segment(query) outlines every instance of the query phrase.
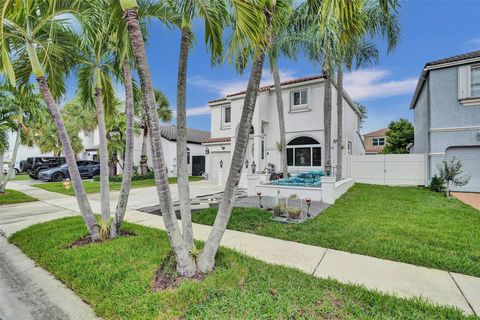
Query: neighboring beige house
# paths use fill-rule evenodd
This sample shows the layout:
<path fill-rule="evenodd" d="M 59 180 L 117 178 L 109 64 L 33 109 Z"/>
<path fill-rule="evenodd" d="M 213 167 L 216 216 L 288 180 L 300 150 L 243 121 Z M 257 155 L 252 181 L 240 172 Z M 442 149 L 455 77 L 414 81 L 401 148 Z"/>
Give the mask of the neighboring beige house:
<path fill-rule="evenodd" d="M 385 147 L 387 138 L 386 133 L 388 130 L 388 128 L 384 128 L 379 130 L 378 130 L 368 133 L 364 135 L 365 150 L 365 154 L 369 155 L 381 153 Z"/>

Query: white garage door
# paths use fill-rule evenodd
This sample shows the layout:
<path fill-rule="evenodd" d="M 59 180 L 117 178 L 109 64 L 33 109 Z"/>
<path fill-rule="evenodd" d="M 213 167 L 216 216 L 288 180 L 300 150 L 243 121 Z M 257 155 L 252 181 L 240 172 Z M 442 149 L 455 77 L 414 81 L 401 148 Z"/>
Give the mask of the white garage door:
<path fill-rule="evenodd" d="M 462 187 L 456 187 L 452 190 L 458 191 L 473 192 L 480 192 L 480 146 L 474 146 L 470 147 L 454 147 L 447 149 L 447 156 L 449 159 L 455 156 L 455 158 L 461 161 L 463 165 L 463 174 L 470 174 L 471 178 L 468 184 Z"/>
<path fill-rule="evenodd" d="M 218 182 L 218 173 L 220 169 L 220 161 L 223 161 L 223 184 L 224 184 L 227 178 L 229 172 L 230 166 L 230 152 L 214 152 L 210 153 L 210 155 L 211 159 L 210 164 L 210 180 L 217 182 Z"/>

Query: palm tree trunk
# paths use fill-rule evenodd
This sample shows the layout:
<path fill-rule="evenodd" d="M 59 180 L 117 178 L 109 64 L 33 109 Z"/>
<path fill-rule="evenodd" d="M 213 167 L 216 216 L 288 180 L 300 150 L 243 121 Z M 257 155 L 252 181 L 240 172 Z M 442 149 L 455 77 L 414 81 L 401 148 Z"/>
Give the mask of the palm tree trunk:
<path fill-rule="evenodd" d="M 142 92 L 143 102 L 148 119 L 152 155 L 152 159 L 157 191 L 159 199 L 161 211 L 169 239 L 176 257 L 177 267 L 177 272 L 183 276 L 192 276 L 196 274 L 196 267 L 195 262 L 189 251 L 183 245 L 182 237 L 175 214 L 173 210 L 171 194 L 168 182 L 167 170 L 164 157 L 161 139 L 160 128 L 160 122 L 158 116 L 150 70 L 147 59 L 141 28 L 137 16 L 137 8 L 125 10 L 124 18 L 126 21 L 140 80 Z"/>
<path fill-rule="evenodd" d="M 177 153 L 177 175 L 178 179 L 177 183 L 179 196 L 179 202 L 182 225 L 183 246 L 190 251 L 194 246 L 191 216 L 190 193 L 188 175 L 187 131 L 186 120 L 186 93 L 187 67 L 190 41 L 191 35 L 189 26 L 183 26 L 181 32 L 181 40 L 179 60 L 178 70 L 177 93 L 177 139 L 176 143 Z"/>
<path fill-rule="evenodd" d="M 270 61 L 271 71 L 273 76 L 275 89 L 276 98 L 279 123 L 280 136 L 281 152 L 281 164 L 283 172 L 283 177 L 288 179 L 288 165 L 287 160 L 286 137 L 285 127 L 284 108 L 281 84 L 278 68 L 277 61 L 274 60 Z"/>
<path fill-rule="evenodd" d="M 95 91 L 96 104 L 97 110 L 97 118 L 99 134 L 100 164 L 100 185 L 101 207 L 101 212 L 102 220 L 106 221 L 110 219 L 110 205 L 109 182 L 109 166 L 106 131 L 105 116 L 103 101 L 102 89 L 97 88 Z"/>
<path fill-rule="evenodd" d="M 147 121 L 144 121 L 143 126 L 143 137 L 141 153 L 140 164 L 140 171 L 141 175 L 146 175 L 148 172 L 148 160 L 147 149 L 148 129 L 148 125 Z"/>
<path fill-rule="evenodd" d="M 133 88 L 132 77 L 130 71 L 130 65 L 128 59 L 125 59 L 123 64 L 124 72 L 124 78 L 126 98 L 125 110 L 126 116 L 126 142 L 122 181 L 119 198 L 117 204 L 115 214 L 115 223 L 111 230 L 111 237 L 114 238 L 120 233 L 120 228 L 124 218 L 128 201 L 131 186 L 131 182 L 133 167 L 134 134 L 133 130 L 134 126 L 134 109 Z"/>
<path fill-rule="evenodd" d="M 226 184 L 223 199 L 220 205 L 212 230 L 198 259 L 198 268 L 200 272 L 205 273 L 213 270 L 215 263 L 215 256 L 217 252 L 231 214 L 234 203 L 235 194 L 238 186 L 245 159 L 254 110 L 259 88 L 265 56 L 263 51 L 256 57 L 252 67 L 251 72 L 244 101 L 243 108 L 231 164 L 230 170 Z"/>
<path fill-rule="evenodd" d="M 0 152 L 0 166 L 1 170 L 0 177 L 0 182 L 2 185 L 5 177 L 5 176 L 3 172 L 4 158 L 4 152 Z"/>
<path fill-rule="evenodd" d="M 58 107 L 51 93 L 46 79 L 42 76 L 37 77 L 40 91 L 55 123 L 64 152 L 70 176 L 79 208 L 93 241 L 98 240 L 98 225 L 85 192 L 77 165 L 75 155 L 67 132 Z"/>
<path fill-rule="evenodd" d="M 324 140 L 325 166 L 331 166 L 331 125 L 332 103 L 331 76 L 329 68 L 328 63 L 324 63 L 324 69 L 323 74 L 325 79 L 324 83 Z M 331 172 L 327 175 L 331 175 Z"/>
<path fill-rule="evenodd" d="M 336 176 L 336 180 L 339 181 L 342 179 L 343 161 L 343 151 L 344 147 L 343 142 L 343 71 L 341 65 L 338 69 L 337 80 L 337 157 Z"/>
<path fill-rule="evenodd" d="M 16 133 L 16 138 L 12 155 L 10 164 L 9 165 L 9 169 L 6 176 L 2 182 L 0 188 L 0 193 L 4 193 L 6 188 L 6 186 L 13 172 L 15 165 L 17 155 L 21 139 L 21 135 L 22 125 L 18 123 L 18 127 Z M 3 172 L 3 163 L 2 165 L 2 174 Z"/>

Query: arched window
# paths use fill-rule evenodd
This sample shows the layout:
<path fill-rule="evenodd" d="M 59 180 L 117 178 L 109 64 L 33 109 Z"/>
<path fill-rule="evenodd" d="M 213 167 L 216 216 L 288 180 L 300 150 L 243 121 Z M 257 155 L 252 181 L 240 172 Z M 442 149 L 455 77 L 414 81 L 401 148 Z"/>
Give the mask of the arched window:
<path fill-rule="evenodd" d="M 319 142 L 313 138 L 304 136 L 293 139 L 287 145 L 287 160 L 288 166 L 299 166 L 303 167 L 314 166 L 321 166 L 321 147 Z"/>

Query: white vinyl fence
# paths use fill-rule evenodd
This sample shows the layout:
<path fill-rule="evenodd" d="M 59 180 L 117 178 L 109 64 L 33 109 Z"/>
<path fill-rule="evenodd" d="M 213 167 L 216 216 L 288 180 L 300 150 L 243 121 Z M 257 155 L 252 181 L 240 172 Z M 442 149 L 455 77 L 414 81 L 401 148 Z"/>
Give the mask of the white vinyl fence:
<path fill-rule="evenodd" d="M 347 157 L 348 170 L 348 177 L 354 178 L 356 182 L 363 183 L 390 185 L 427 185 L 427 158 L 425 154 L 402 154 L 396 155 L 392 154 L 371 155 L 351 156 Z"/>

